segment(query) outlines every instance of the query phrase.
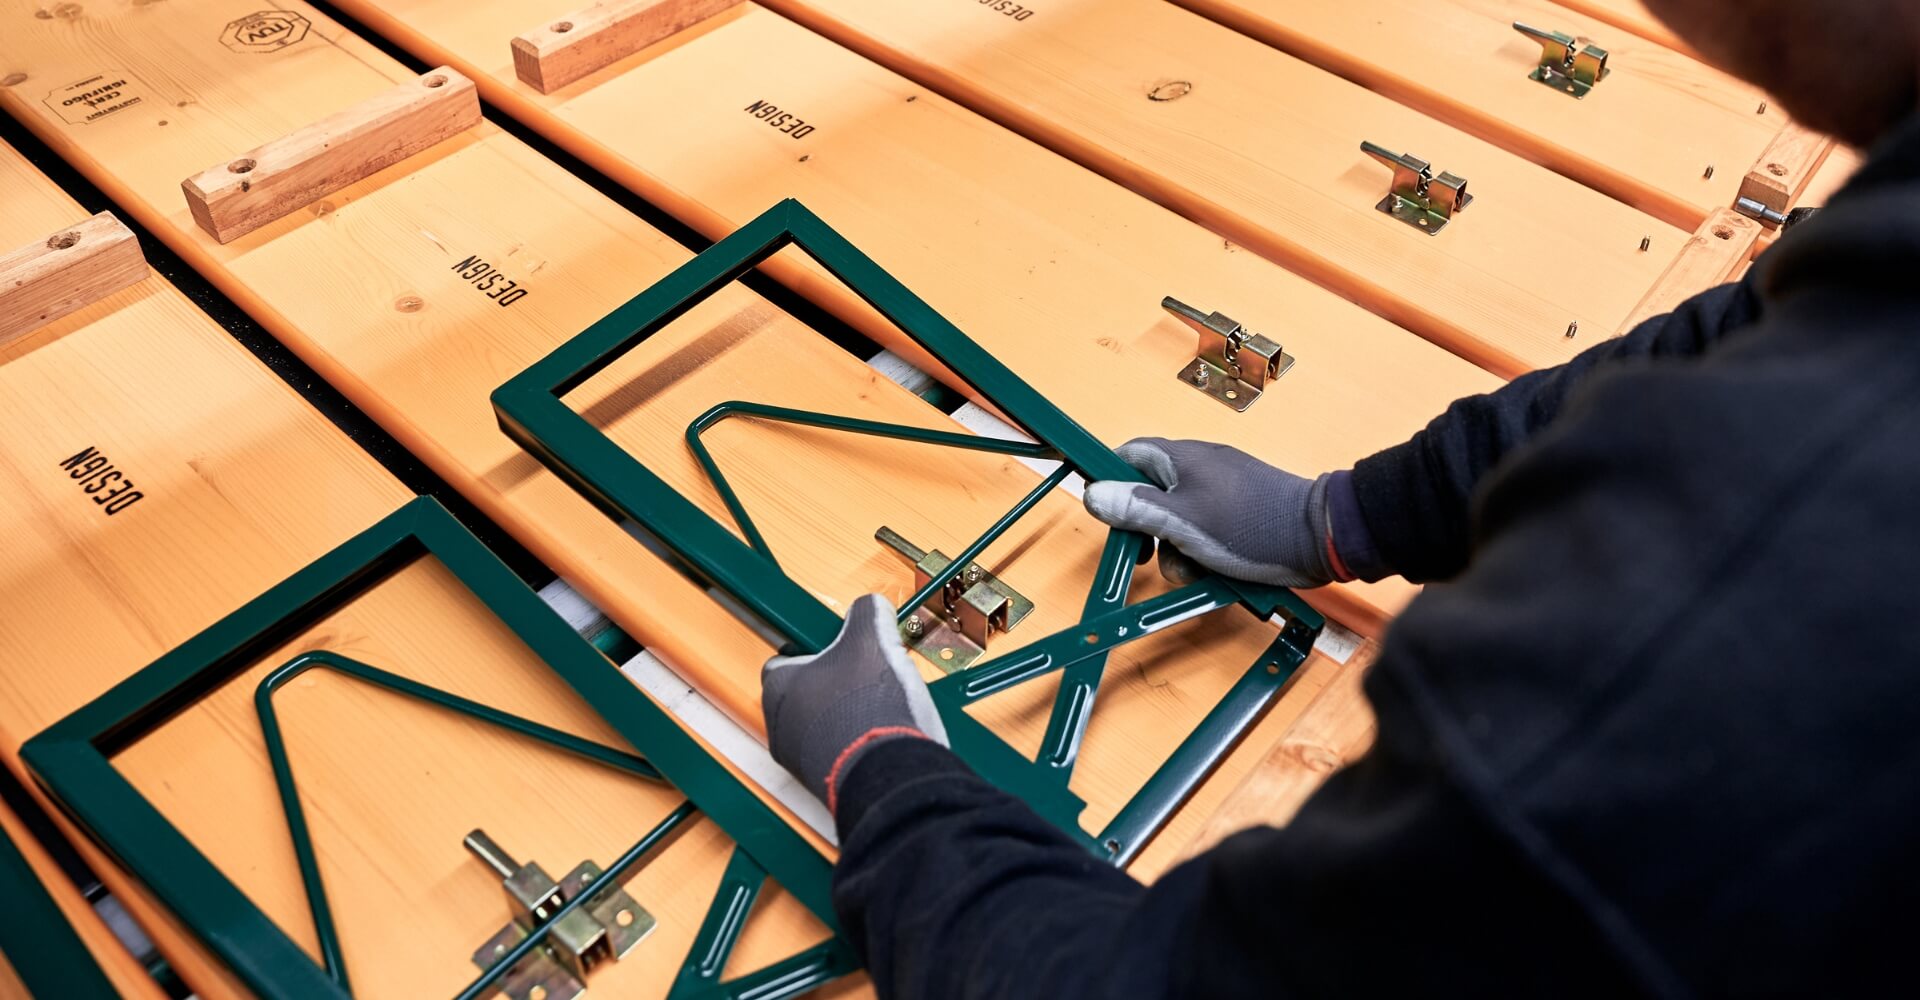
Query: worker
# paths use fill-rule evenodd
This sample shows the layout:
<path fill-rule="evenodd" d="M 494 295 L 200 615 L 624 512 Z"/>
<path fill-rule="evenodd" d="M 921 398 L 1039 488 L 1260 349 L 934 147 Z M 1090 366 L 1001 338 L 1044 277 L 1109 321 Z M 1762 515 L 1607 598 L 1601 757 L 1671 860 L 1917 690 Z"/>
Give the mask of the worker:
<path fill-rule="evenodd" d="M 1364 686 L 1378 721 L 1372 749 L 1326 782 L 1285 827 L 1245 830 L 1144 887 L 972 773 L 944 744 L 943 726 L 878 596 L 853 603 L 838 641 L 817 655 L 770 660 L 762 699 L 773 755 L 829 804 L 841 838 L 833 901 L 882 998 L 1422 996 L 1873 996 L 1913 990 L 1908 952 L 1920 927 L 1920 312 L 1920 0 L 1644 0 L 1703 57 L 1765 89 L 1800 122 L 1871 150 L 1863 169 L 1821 212 L 1783 236 L 1740 283 L 1708 291 L 1567 363 L 1456 403 L 1408 442 L 1309 481 L 1220 444 L 1142 439 L 1118 449 L 1153 484 L 1093 483 L 1084 500 L 1097 519 L 1160 537 L 1163 570 L 1181 577 L 1193 562 L 1240 579 L 1300 587 L 1396 574 L 1427 585 L 1386 633 Z"/>

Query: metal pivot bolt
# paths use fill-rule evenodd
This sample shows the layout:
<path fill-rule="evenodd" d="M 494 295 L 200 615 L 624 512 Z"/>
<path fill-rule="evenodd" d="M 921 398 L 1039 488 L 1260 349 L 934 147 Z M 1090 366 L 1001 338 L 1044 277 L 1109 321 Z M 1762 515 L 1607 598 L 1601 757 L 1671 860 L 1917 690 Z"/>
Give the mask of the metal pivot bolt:
<path fill-rule="evenodd" d="M 993 634 L 1011 630 L 1033 610 L 1033 603 L 976 563 L 964 567 L 930 600 L 902 621 L 900 628 L 905 644 L 946 672 L 965 668 L 983 655 Z M 875 538 L 914 565 L 916 591 L 950 566 L 953 560 L 939 550 L 925 551 L 884 525 L 876 531 Z"/>
<path fill-rule="evenodd" d="M 1371 142 L 1362 142 L 1361 150 L 1394 171 L 1389 193 L 1375 208 L 1429 234 L 1437 234 L 1459 212 L 1464 210 L 1474 198 L 1466 190 L 1467 180 L 1447 172 L 1434 176 L 1430 163 L 1409 154 L 1396 153 Z"/>
<path fill-rule="evenodd" d="M 556 917 L 562 906 L 590 884 L 599 872 L 590 862 L 584 862 L 557 883 L 537 862 L 519 863 L 482 830 L 476 829 L 463 838 L 465 848 L 501 877 L 513 920 L 474 952 L 473 962 L 484 970 L 535 929 L 552 923 L 544 944 L 510 970 L 501 980 L 501 989 L 516 1000 L 569 1000 L 584 992 L 586 975 L 601 963 L 624 956 L 655 927 L 655 919 L 618 886 L 598 889 L 593 898 L 563 917 Z"/>
<path fill-rule="evenodd" d="M 1539 62 L 1528 78 L 1580 100 L 1609 74 L 1607 51 L 1591 44 L 1583 44 L 1573 36 L 1514 22 L 1513 29 L 1539 43 L 1543 51 Z"/>
<path fill-rule="evenodd" d="M 1195 358 L 1180 370 L 1179 379 L 1238 412 L 1244 412 L 1264 391 L 1270 382 L 1278 378 L 1291 368 L 1295 359 L 1284 352 L 1281 344 L 1244 328 L 1241 324 L 1219 312 L 1205 313 L 1170 296 L 1162 300 L 1163 308 L 1194 330 L 1198 338 Z"/>

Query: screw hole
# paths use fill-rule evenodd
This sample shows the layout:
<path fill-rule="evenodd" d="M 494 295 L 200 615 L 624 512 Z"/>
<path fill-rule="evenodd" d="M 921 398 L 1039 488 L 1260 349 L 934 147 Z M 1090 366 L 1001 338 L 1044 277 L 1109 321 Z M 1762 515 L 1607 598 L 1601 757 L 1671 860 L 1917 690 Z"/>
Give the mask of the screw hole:
<path fill-rule="evenodd" d="M 1734 236 L 1734 231 L 1729 227 L 1722 225 L 1713 227 L 1712 234 L 1717 238 L 1723 240 L 1729 240 Z"/>
<path fill-rule="evenodd" d="M 237 174 L 244 174 L 253 171 L 257 165 L 256 161 L 250 158 L 241 158 L 230 163 L 228 167 L 229 172 Z"/>
<path fill-rule="evenodd" d="M 574 26 L 572 22 L 563 20 L 555 23 L 550 26 L 551 30 L 556 33 L 566 33 L 572 30 Z"/>
<path fill-rule="evenodd" d="M 1097 633 L 1088 632 L 1084 637 L 1084 642 L 1087 644 L 1095 644 L 1099 641 L 1099 637 Z"/>
<path fill-rule="evenodd" d="M 1121 843 L 1116 839 L 1109 838 L 1104 845 L 1110 854 L 1118 854 L 1121 848 Z"/>
<path fill-rule="evenodd" d="M 1770 163 L 1765 166 L 1768 172 L 1777 177 L 1782 177 L 1786 176 L 1788 172 L 1788 168 L 1779 163 Z"/>
<path fill-rule="evenodd" d="M 71 248 L 79 242 L 80 237 L 78 233 L 70 231 L 50 236 L 46 242 L 47 248 L 55 250 L 63 250 Z"/>
<path fill-rule="evenodd" d="M 951 661 L 955 655 L 954 650 L 950 647 L 943 647 L 938 654 L 943 661 Z"/>
<path fill-rule="evenodd" d="M 1421 218 L 1417 220 L 1419 226 L 1425 227 L 1429 226 L 1429 222 L 1426 218 Z"/>
<path fill-rule="evenodd" d="M 1274 663 L 1270 663 L 1266 665 L 1266 672 L 1270 675 L 1277 675 L 1280 671 L 1279 665 Z"/>
<path fill-rule="evenodd" d="M 1238 394 L 1236 390 L 1230 390 L 1225 390 L 1224 394 L 1225 398 L 1232 400 L 1237 399 Z"/>
<path fill-rule="evenodd" d="M 423 84 L 429 88 L 438 88 L 443 86 L 447 83 L 447 78 L 437 74 L 423 79 Z"/>
<path fill-rule="evenodd" d="M 548 993 L 547 989 L 542 985 L 535 984 L 530 990 L 528 994 L 530 1000 L 546 1000 Z"/>
<path fill-rule="evenodd" d="M 628 927 L 634 923 L 635 918 L 632 912 L 627 909 L 622 909 L 616 912 L 616 922 L 619 926 Z"/>

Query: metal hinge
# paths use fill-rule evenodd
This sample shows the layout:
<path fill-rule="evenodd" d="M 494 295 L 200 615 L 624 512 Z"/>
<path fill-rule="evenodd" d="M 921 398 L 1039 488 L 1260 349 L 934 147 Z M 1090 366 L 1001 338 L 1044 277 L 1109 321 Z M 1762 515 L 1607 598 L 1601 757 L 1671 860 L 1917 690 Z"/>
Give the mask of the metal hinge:
<path fill-rule="evenodd" d="M 1528 78 L 1580 100 L 1609 74 L 1607 51 L 1589 43 L 1583 44 L 1573 36 L 1514 22 L 1512 28 L 1539 43 L 1542 50 L 1540 61 Z"/>
<path fill-rule="evenodd" d="M 499 980 L 499 989 L 513 1000 L 572 1000 L 585 991 L 586 974 L 601 963 L 624 957 L 654 929 L 656 920 L 616 885 L 597 892 L 591 900 L 555 923 L 543 945 L 529 953 Z M 601 873 L 592 862 L 582 862 L 557 884 L 536 862 L 521 864 L 503 851 L 484 831 L 475 829 L 462 841 L 469 851 L 502 877 L 513 920 L 476 950 L 471 960 L 485 970 L 535 929 L 553 920 L 554 913 Z"/>
<path fill-rule="evenodd" d="M 1033 610 L 1033 603 L 974 562 L 957 573 L 934 598 L 917 610 L 899 626 L 905 644 L 947 673 L 963 669 L 984 654 L 992 634 L 1010 631 Z M 952 559 L 938 550 L 924 551 L 887 526 L 880 527 L 874 537 L 914 565 L 916 591 L 951 564 Z"/>
<path fill-rule="evenodd" d="M 1394 153 L 1372 142 L 1362 142 L 1362 151 L 1393 170 L 1390 193 L 1377 205 L 1377 209 L 1429 234 L 1437 234 L 1459 212 L 1464 210 L 1474 199 L 1466 190 L 1467 180 L 1445 171 L 1434 177 L 1429 163 L 1409 154 Z"/>
<path fill-rule="evenodd" d="M 1208 314 L 1171 297 L 1164 297 L 1162 306 L 1194 330 L 1198 336 L 1197 356 L 1179 372 L 1178 379 L 1242 413 L 1262 394 L 1268 383 L 1284 374 L 1296 362 L 1276 341 L 1248 330 L 1232 319 L 1218 312 Z"/>

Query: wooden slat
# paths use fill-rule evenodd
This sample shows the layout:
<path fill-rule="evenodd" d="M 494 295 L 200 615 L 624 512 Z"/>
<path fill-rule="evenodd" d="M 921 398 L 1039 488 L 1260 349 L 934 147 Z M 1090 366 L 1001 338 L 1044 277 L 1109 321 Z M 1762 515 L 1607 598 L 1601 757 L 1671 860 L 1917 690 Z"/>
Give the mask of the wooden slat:
<path fill-rule="evenodd" d="M 1731 280 L 1750 256 L 1763 229 L 1759 224 L 1730 210 L 1723 210 L 1708 219 L 1689 241 L 1670 269 L 1651 290 L 1619 332 L 1625 333 L 1648 319 L 1664 314 L 1696 294 Z"/>
<path fill-rule="evenodd" d="M 1375 0 L 1364 5 L 1335 0 L 1178 0 L 1178 2 L 1633 204 L 1679 227 L 1693 228 L 1716 208 L 1729 206 L 1746 170 L 1787 121 L 1777 106 L 1757 114 L 1765 97 L 1759 91 L 1690 57 L 1544 0 Z M 1572 35 L 1608 50 L 1610 74 L 1580 101 L 1527 79 L 1541 56 L 1540 45 L 1512 30 L 1514 21 Z"/>
<path fill-rule="evenodd" d="M 782 197 L 797 196 L 1106 441 L 1155 434 L 1227 440 L 1303 473 L 1339 467 L 1409 436 L 1454 398 L 1493 388 L 1494 378 L 1370 314 L 769 11 L 748 6 L 628 62 L 586 87 L 545 98 L 518 84 L 499 58 L 499 32 L 530 13 L 522 0 L 485 0 L 458 8 L 424 2 L 347 3 L 349 13 L 428 59 L 453 64 L 478 80 L 485 97 L 711 237 L 720 237 Z M 1246 413 L 1237 415 L 1172 379 L 1194 351 L 1193 335 L 1159 307 L 1166 293 L 1221 310 L 1282 341 L 1301 362 Z M 782 257 L 771 272 L 889 346 L 904 346 L 897 330 L 808 261 Z M 1412 591 L 1395 584 L 1330 589 L 1311 598 L 1356 629 L 1375 631 Z M 743 109 L 765 97 L 805 115 L 819 130 L 793 141 Z M 938 177 L 943 197 L 927 197 L 928 177 Z M 716 77 L 716 64 L 739 69 Z"/>
<path fill-rule="evenodd" d="M 1666 48 L 1689 54 L 1692 49 L 1650 12 L 1640 0 L 1555 0 L 1558 4 L 1602 23 L 1628 31 Z"/>
<path fill-rule="evenodd" d="M 1739 196 L 1756 201 L 1774 211 L 1784 213 L 1798 205 L 1802 194 L 1835 147 L 1835 140 L 1797 125 L 1789 125 L 1769 144 L 1742 181 Z"/>
<path fill-rule="evenodd" d="M 901 4 L 887 0 L 767 0 L 771 6 L 1161 202 L 1221 234 L 1502 375 L 1562 362 L 1585 345 L 1561 336 L 1571 322 L 1593 330 L 1615 328 L 1679 247 L 1683 233 L 1551 172 L 1162 0 L 1061 0 L 1020 21 L 975 3 Z M 1431 237 L 1376 210 L 1390 186 L 1391 172 L 1360 151 L 1369 139 L 1467 178 L 1476 201 L 1444 232 Z M 1651 236 L 1654 251 L 1640 253 L 1641 240 Z"/>
<path fill-rule="evenodd" d="M 203 44 L 209 30 L 251 12 L 241 0 L 185 0 L 158 10 L 103 10 L 101 20 L 140 17 L 141 31 L 77 31 L 53 20 L 0 40 L 0 53 L 32 78 L 71 79 L 79 66 L 112 63 L 153 89 L 154 102 L 76 127 L 2 91 L 0 100 L 328 378 L 675 668 L 748 726 L 759 727 L 757 672 L 770 647 L 516 448 L 498 430 L 486 400 L 492 389 L 686 258 L 687 253 L 524 145 L 486 125 L 224 247 L 212 242 L 174 205 L 180 165 L 282 130 L 281 119 L 309 120 L 409 74 L 307 7 L 288 8 L 311 22 L 310 38 L 265 59 Z M 1037 480 L 1025 467 L 989 457 L 943 453 L 933 462 L 909 446 L 732 421 L 708 438 L 785 566 L 832 605 L 873 589 L 903 598 L 913 582 L 897 559 L 870 541 L 874 527 L 888 523 L 924 545 L 954 550 Z M 717 515 L 723 510 L 679 438 L 691 418 L 719 399 L 745 398 L 946 427 L 950 421 L 743 289 L 730 289 L 684 317 L 567 399 L 635 455 Z M 1271 625 L 1231 616 L 1154 636 L 1115 656 L 1075 779 L 1092 827 L 1108 817 L 1274 637 Z M 1049 498 L 987 555 L 1003 577 L 1040 605 L 1022 631 L 1039 636 L 1076 618 L 1105 533 L 1066 496 Z M 978 715 L 1027 750 L 1038 741 L 1051 691 L 1021 690 L 985 704 Z M 506 307 L 469 281 L 476 255 L 529 291 Z M 1201 819 L 1182 814 L 1168 836 L 1184 837 Z M 185 70 L 197 81 L 190 95 L 172 84 Z M 1137 597 L 1164 586 L 1143 573 Z M 1275 716 L 1295 712 L 1284 698 Z"/>
<path fill-rule="evenodd" d="M 609 0 L 560 15 L 514 37 L 511 44 L 515 72 L 518 78 L 542 93 L 550 93 L 737 4 L 740 0 Z"/>
<path fill-rule="evenodd" d="M 1821 166 L 1816 169 L 1812 178 L 1801 193 L 1798 204 L 1806 206 L 1824 206 L 1858 171 L 1863 161 L 1859 151 L 1848 147 L 1840 147 L 1833 150 Z"/>
<path fill-rule="evenodd" d="M 12 340 L 142 280 L 149 270 L 133 233 L 110 214 L 104 212 L 62 227 L 0 256 L 0 345 Z"/>
<path fill-rule="evenodd" d="M 396 86 L 188 177 L 181 185 L 196 223 L 224 244 L 472 127 L 481 119 L 477 93 L 470 79 L 443 67 Z"/>

